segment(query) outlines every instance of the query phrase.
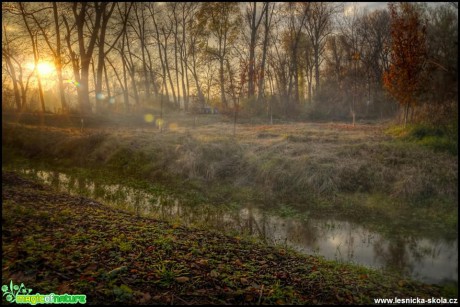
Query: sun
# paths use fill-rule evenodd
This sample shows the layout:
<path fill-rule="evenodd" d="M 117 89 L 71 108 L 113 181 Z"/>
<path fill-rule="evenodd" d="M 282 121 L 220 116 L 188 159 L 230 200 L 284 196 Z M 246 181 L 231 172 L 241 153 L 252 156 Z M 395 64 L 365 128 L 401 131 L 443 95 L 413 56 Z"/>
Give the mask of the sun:
<path fill-rule="evenodd" d="M 38 73 L 39 71 L 40 75 L 45 76 L 50 74 L 54 72 L 54 66 L 51 64 L 47 62 L 41 62 L 43 63 L 39 63 L 37 69 L 38 67 Z"/>
<path fill-rule="evenodd" d="M 40 62 L 37 67 L 38 73 L 42 76 L 47 76 L 51 74 L 55 71 L 54 65 L 48 62 Z M 35 66 L 33 63 L 30 63 L 27 65 L 29 69 L 33 70 Z"/>

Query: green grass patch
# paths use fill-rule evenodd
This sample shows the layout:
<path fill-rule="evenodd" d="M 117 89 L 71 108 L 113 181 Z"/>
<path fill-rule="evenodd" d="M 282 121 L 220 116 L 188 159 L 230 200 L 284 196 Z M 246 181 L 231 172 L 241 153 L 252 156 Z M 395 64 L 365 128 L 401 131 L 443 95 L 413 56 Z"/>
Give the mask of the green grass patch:
<path fill-rule="evenodd" d="M 394 126 L 387 129 L 387 133 L 396 137 L 401 140 L 408 142 L 412 142 L 423 146 L 432 149 L 437 152 L 447 152 L 453 155 L 458 155 L 458 132 L 453 134 L 445 129 L 424 124 L 401 126 Z"/>

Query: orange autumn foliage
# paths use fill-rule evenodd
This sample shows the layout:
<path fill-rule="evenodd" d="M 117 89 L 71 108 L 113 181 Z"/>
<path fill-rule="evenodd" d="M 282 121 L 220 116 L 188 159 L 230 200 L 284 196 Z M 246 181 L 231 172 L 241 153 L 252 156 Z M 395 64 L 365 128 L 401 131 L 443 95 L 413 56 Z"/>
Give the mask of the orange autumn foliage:
<path fill-rule="evenodd" d="M 391 48 L 391 57 L 392 61 L 388 71 L 384 73 L 383 77 L 384 85 L 389 92 L 400 104 L 405 106 L 406 110 L 410 107 L 417 105 L 417 93 L 422 89 L 423 81 L 423 72 L 427 53 L 426 42 L 426 28 L 422 21 L 420 14 L 412 3 L 389 3 L 389 9 L 391 16 L 391 35 L 392 39 Z"/>

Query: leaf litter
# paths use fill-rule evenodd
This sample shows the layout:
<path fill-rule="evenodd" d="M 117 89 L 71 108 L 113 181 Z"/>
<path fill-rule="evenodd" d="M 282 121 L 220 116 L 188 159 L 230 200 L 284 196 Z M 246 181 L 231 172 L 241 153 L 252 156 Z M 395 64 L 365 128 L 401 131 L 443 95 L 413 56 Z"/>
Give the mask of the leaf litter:
<path fill-rule="evenodd" d="M 396 276 L 358 266 L 327 261 L 319 257 L 301 255 L 288 250 L 252 242 L 208 231 L 188 228 L 149 218 L 141 218 L 109 207 L 90 199 L 57 192 L 51 188 L 23 178 L 12 172 L 2 172 L 2 285 L 12 280 L 25 283 L 39 293 L 86 294 L 89 304 L 121 303 L 126 304 L 371 304 L 374 298 L 409 297 L 440 297 L 442 293 L 440 286 L 422 284 Z"/>

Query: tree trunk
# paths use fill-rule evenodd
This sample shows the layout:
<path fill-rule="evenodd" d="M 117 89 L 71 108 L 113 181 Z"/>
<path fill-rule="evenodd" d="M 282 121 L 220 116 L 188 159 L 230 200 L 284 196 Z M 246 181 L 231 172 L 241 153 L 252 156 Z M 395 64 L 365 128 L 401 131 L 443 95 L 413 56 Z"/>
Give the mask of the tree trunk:
<path fill-rule="evenodd" d="M 264 37 L 262 55 L 261 63 L 260 68 L 260 72 L 258 88 L 258 101 L 261 102 L 264 97 L 265 67 L 268 42 L 269 26 L 270 28 L 271 18 L 272 14 L 270 14 L 270 22 L 269 19 L 269 3 L 265 3 L 265 11 L 264 32 Z"/>
<path fill-rule="evenodd" d="M 180 96 L 181 98 L 180 91 L 179 79 L 178 54 L 178 22 L 176 14 L 176 6 L 173 13 L 174 15 L 174 55 L 175 75 L 176 86 L 177 94 L 177 102 L 180 109 L 180 103 Z M 184 93 L 182 93 L 182 98 L 184 95 Z"/>
<path fill-rule="evenodd" d="M 181 75 L 182 87 L 182 91 L 184 106 L 184 111 L 188 111 L 188 93 L 186 85 L 186 81 L 188 85 L 188 82 L 187 70 L 188 69 L 184 68 L 184 62 L 186 62 L 186 53 L 187 55 L 186 48 L 186 21 L 184 9 L 183 7 L 182 16 L 182 41 L 180 45 L 180 60 Z"/>
<path fill-rule="evenodd" d="M 120 77 L 117 71 L 112 63 L 108 57 L 106 59 L 109 64 L 112 68 L 115 74 L 118 81 L 119 85 L 122 90 L 123 94 L 125 92 L 125 88 L 123 84 L 123 82 Z M 109 86 L 109 84 L 107 83 L 108 92 L 110 93 Z M 106 73 L 107 75 L 107 69 L 105 69 Z M 123 69 L 123 73 L 125 70 L 126 69 Z M 111 94 L 108 95 L 111 96 Z M 108 82 L 108 78 L 107 81 Z M 124 66 L 124 63 L 123 64 Z"/>
<path fill-rule="evenodd" d="M 99 38 L 99 46 L 98 63 L 97 68 L 95 92 L 96 100 L 96 107 L 97 109 L 101 107 L 105 100 L 102 90 L 103 78 L 103 73 L 105 65 L 105 58 L 108 51 L 105 53 L 105 46 L 107 25 L 115 7 L 117 5 L 114 1 L 111 6 L 106 13 L 106 6 L 101 7 L 101 13 L 102 17 Z M 123 29 L 121 33 L 123 33 L 125 29 L 125 22 L 123 22 Z M 115 43 L 121 35 L 121 34 L 115 39 Z M 109 48 L 109 52 L 113 46 Z"/>
<path fill-rule="evenodd" d="M 89 99 L 89 61 L 88 64 L 82 65 L 81 72 L 80 82 L 80 86 L 78 87 L 77 87 L 79 103 L 80 103 L 80 110 L 82 114 L 92 113 L 91 112 L 91 105 Z"/>
<path fill-rule="evenodd" d="M 24 5 L 23 3 L 19 3 L 19 6 L 21 10 L 21 14 L 32 44 L 32 48 L 34 59 L 34 72 L 36 76 L 38 85 L 40 103 L 41 107 L 41 112 L 45 113 L 45 104 L 44 100 L 40 74 L 38 70 L 39 57 L 38 50 L 38 38 L 36 34 L 32 32 L 32 29 L 31 29 L 27 20 Z"/>
<path fill-rule="evenodd" d="M 408 104 L 406 104 L 404 108 L 404 127 L 406 127 L 407 126 L 408 118 L 409 111 L 410 105 Z"/>
<path fill-rule="evenodd" d="M 319 53 L 319 49 L 318 51 L 319 46 L 315 46 L 314 51 L 315 70 L 315 92 L 318 93 L 320 86 L 320 72 Z"/>
<path fill-rule="evenodd" d="M 73 3 L 73 10 L 76 23 L 78 38 L 79 52 L 81 67 L 80 85 L 77 89 L 78 97 L 80 105 L 80 109 L 82 113 L 92 113 L 89 95 L 89 68 L 97 37 L 98 37 L 101 24 L 101 18 L 106 6 L 109 3 L 95 3 L 95 21 L 93 26 L 93 30 L 89 39 L 90 40 L 87 47 L 85 47 L 85 38 L 86 36 L 84 32 L 85 21 L 85 17 L 87 13 L 87 3 L 82 2 L 80 11 L 77 14 L 77 9 L 78 3 Z"/>
<path fill-rule="evenodd" d="M 170 34 L 169 33 L 167 37 L 165 34 L 164 30 L 163 28 L 163 32 L 165 39 L 165 44 L 163 45 L 164 59 L 165 68 L 166 72 L 169 82 L 171 89 L 171 93 L 172 91 L 174 105 L 177 106 L 177 100 L 173 82 L 170 71 L 168 58 L 167 54 L 168 40 Z"/>
<path fill-rule="evenodd" d="M 128 112 L 130 111 L 129 92 L 128 87 L 127 68 L 127 64 L 124 56 L 122 54 L 123 70 L 123 79 L 124 85 L 123 92 L 125 108 L 125 111 Z"/>
<path fill-rule="evenodd" d="M 219 76 L 221 95 L 221 101 L 225 109 L 227 109 L 227 103 L 225 94 L 224 79 L 224 59 L 222 56 L 220 59 L 219 65 L 220 64 L 219 72 Z"/>
<path fill-rule="evenodd" d="M 13 89 L 14 93 L 15 101 L 17 108 L 18 112 L 21 111 L 21 100 L 19 91 L 18 86 L 15 69 L 12 62 L 11 61 L 10 57 L 7 55 L 5 56 L 8 67 L 9 68 L 13 83 Z"/>
<path fill-rule="evenodd" d="M 105 63 L 105 56 L 104 51 L 105 43 L 105 39 L 106 21 L 103 21 L 103 24 L 101 28 L 101 32 L 99 42 L 99 47 L 97 67 L 96 73 L 95 84 L 96 111 L 96 112 L 100 112 L 101 110 L 101 106 L 102 102 L 101 98 L 103 93 L 102 91 L 103 77 L 103 71 Z"/>
<path fill-rule="evenodd" d="M 104 75 L 106 83 L 107 92 L 107 96 L 105 100 L 106 101 L 110 103 L 111 96 L 110 85 L 109 79 L 108 76 L 106 64 L 104 62 Z M 103 105 L 103 107 L 107 107 L 105 106 Z"/>
<path fill-rule="evenodd" d="M 155 97 L 157 97 L 159 94 L 159 90 L 157 84 L 156 85 L 155 73 L 153 69 L 152 60 L 149 50 L 146 47 L 146 51 L 147 57 L 149 61 L 149 67 L 150 79 L 149 79 L 152 84 Z"/>
<path fill-rule="evenodd" d="M 256 36 L 255 29 L 252 28 L 251 31 L 250 49 L 249 57 L 248 80 L 248 98 L 253 97 L 255 92 L 254 86 L 255 76 L 255 71 L 254 67 L 255 63 L 255 40 Z"/>
<path fill-rule="evenodd" d="M 256 20 L 257 10 L 257 2 L 253 2 L 253 8 L 251 16 L 247 16 L 249 17 L 250 30 L 251 30 L 250 36 L 249 55 L 248 83 L 248 98 L 254 97 L 255 93 L 255 53 L 257 34 L 258 29 L 260 25 L 261 20 L 262 20 L 265 9 L 263 9 L 258 21 Z"/>
<path fill-rule="evenodd" d="M 147 67 L 146 55 L 145 55 L 147 48 L 146 43 L 145 22 L 144 11 L 144 7 L 142 4 L 141 13 L 141 19 L 137 14 L 137 10 L 135 10 L 136 14 L 137 21 L 139 29 L 139 37 L 141 45 L 142 62 L 144 81 L 144 92 L 145 90 L 144 98 L 144 102 L 146 102 L 150 94 L 150 82 L 151 82 L 149 73 Z"/>
<path fill-rule="evenodd" d="M 148 7 L 154 26 L 157 43 L 160 62 L 162 70 L 162 79 L 163 87 L 162 89 L 166 95 L 167 100 L 169 101 L 169 95 L 168 88 L 166 80 L 166 70 L 165 63 L 163 57 L 162 46 L 162 42 L 160 38 L 159 27 L 156 22 L 155 15 L 154 11 L 153 11 L 151 6 L 149 5 Z M 161 116 L 162 118 L 163 110 L 163 105 L 164 95 L 161 95 L 160 104 L 161 102 Z"/>
<path fill-rule="evenodd" d="M 45 114 L 45 105 L 43 91 L 40 73 L 39 74 L 38 67 L 39 62 L 38 47 L 38 39 L 36 36 L 35 40 L 35 44 L 32 40 L 33 44 L 34 59 L 35 67 L 35 72 L 37 80 L 38 85 L 39 97 L 41 108 L 41 112 Z M 32 39 L 33 41 L 33 36 Z"/>
<path fill-rule="evenodd" d="M 55 25 L 56 39 L 56 52 L 55 63 L 58 79 L 58 84 L 60 96 L 62 111 L 63 113 L 67 113 L 68 111 L 67 103 L 65 98 L 65 94 L 62 73 L 61 48 L 61 44 L 60 31 L 57 8 L 56 2 L 52 2 L 53 4 L 53 13 Z"/>

